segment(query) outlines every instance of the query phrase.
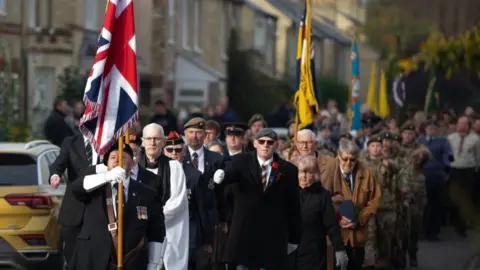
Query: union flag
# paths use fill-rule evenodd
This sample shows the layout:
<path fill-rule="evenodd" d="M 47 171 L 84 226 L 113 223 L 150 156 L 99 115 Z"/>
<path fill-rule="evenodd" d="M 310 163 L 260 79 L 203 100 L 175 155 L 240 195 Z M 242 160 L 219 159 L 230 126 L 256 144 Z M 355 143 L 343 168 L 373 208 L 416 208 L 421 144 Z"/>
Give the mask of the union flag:
<path fill-rule="evenodd" d="M 103 25 L 98 40 L 96 56 L 85 87 L 84 100 L 86 108 L 79 127 L 81 132 L 88 138 L 96 152 L 101 156 L 108 150 L 111 145 L 131 127 L 138 118 L 138 97 L 135 30 L 133 0 L 108 0 Z"/>

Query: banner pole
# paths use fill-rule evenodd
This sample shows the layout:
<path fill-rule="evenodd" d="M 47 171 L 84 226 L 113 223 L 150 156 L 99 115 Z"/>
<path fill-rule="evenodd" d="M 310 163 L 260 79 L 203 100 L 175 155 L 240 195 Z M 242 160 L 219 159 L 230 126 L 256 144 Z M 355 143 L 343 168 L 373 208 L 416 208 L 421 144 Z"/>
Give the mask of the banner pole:
<path fill-rule="evenodd" d="M 117 219 L 118 229 L 118 233 L 117 238 L 118 236 L 117 247 L 117 270 L 123 270 L 123 216 L 124 212 L 123 210 L 124 194 L 123 183 L 119 183 L 118 188 L 118 195 L 117 193 L 118 199 L 117 209 L 118 215 Z M 123 168 L 123 160 L 124 136 L 120 136 L 118 140 L 119 147 L 118 152 L 118 158 L 119 160 L 118 165 Z"/>

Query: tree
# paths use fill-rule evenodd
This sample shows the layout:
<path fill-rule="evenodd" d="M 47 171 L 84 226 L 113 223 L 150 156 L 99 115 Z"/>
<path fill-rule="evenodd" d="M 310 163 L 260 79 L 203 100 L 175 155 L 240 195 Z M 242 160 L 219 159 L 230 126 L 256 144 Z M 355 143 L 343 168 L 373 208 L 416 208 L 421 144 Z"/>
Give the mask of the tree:
<path fill-rule="evenodd" d="M 392 0 L 372 0 L 368 2 L 367 10 L 369 11 L 368 18 L 364 26 L 363 31 L 367 38 L 369 44 L 381 54 L 383 61 L 391 54 L 402 56 L 413 48 L 418 48 L 418 45 L 426 39 L 434 27 L 430 22 L 414 17 L 412 14 L 398 6 L 398 1 Z"/>
<path fill-rule="evenodd" d="M 258 71 L 253 64 L 253 59 L 254 53 L 247 50 L 243 50 L 239 49 L 240 39 L 236 30 L 232 29 L 230 35 L 228 47 L 227 80 L 227 93 L 230 101 L 230 105 L 235 111 L 239 119 L 245 121 L 249 119 L 253 114 L 258 113 L 265 115 L 272 111 L 275 106 L 293 97 L 292 89 L 280 81 L 267 76 Z"/>
<path fill-rule="evenodd" d="M 78 67 L 73 66 L 69 66 L 64 69 L 63 74 L 58 77 L 58 85 L 61 95 L 70 103 L 83 100 L 83 96 L 86 83 L 88 78 L 87 74 L 82 73 Z"/>

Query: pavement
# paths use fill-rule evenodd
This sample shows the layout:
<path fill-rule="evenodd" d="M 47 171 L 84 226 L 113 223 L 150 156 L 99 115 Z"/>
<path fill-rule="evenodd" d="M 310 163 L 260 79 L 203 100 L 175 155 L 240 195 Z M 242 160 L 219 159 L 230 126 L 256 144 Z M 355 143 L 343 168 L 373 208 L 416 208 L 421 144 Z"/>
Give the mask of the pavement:
<path fill-rule="evenodd" d="M 436 242 L 421 241 L 419 246 L 418 261 L 418 267 L 409 269 L 428 270 L 480 270 L 480 256 L 479 249 L 475 247 L 480 243 L 479 239 L 473 232 L 469 232 L 466 237 L 461 237 L 456 234 L 452 228 L 444 227 L 439 237 L 441 239 Z"/>

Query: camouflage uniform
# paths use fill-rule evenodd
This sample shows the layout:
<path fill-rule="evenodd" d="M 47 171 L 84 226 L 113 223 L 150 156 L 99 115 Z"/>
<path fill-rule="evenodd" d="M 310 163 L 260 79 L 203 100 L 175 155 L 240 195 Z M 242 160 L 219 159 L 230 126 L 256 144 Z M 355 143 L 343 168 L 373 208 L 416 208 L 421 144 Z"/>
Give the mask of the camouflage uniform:
<path fill-rule="evenodd" d="M 409 235 L 409 244 L 408 249 L 410 260 L 416 261 L 416 256 L 418 249 L 418 243 L 422 228 L 423 213 L 427 201 L 426 197 L 425 178 L 422 169 L 424 164 L 429 158 L 429 150 L 424 146 L 415 142 L 415 143 L 406 146 L 405 149 L 408 157 L 411 162 L 411 166 L 410 174 L 408 179 L 409 189 L 412 195 L 409 199 L 410 211 L 410 215 L 409 217 L 411 229 Z"/>
<path fill-rule="evenodd" d="M 378 209 L 374 217 L 368 222 L 368 238 L 365 247 L 365 258 L 367 263 L 370 261 L 374 262 L 376 268 L 383 269 L 387 269 L 391 267 L 392 254 L 396 237 L 395 233 L 397 218 L 396 210 L 397 206 L 397 193 L 398 185 L 396 176 L 398 172 L 397 168 L 394 163 L 389 163 L 388 166 L 383 163 L 383 157 L 381 156 L 376 159 L 372 159 L 368 154 L 368 150 L 364 150 L 360 156 L 360 160 L 372 173 L 376 182 L 381 186 L 382 195 Z M 371 138 L 375 140 L 377 138 Z"/>
<path fill-rule="evenodd" d="M 383 149 L 383 157 L 388 160 L 392 167 L 394 167 L 396 171 L 394 177 L 397 184 L 396 190 L 395 205 L 397 216 L 395 227 L 395 238 L 393 244 L 394 245 L 392 257 L 393 261 L 397 267 L 403 267 L 406 263 L 406 254 L 408 246 L 408 237 L 410 229 L 408 202 L 412 196 L 409 190 L 408 180 L 411 173 L 411 165 L 410 165 L 406 154 L 402 147 L 392 145 L 388 148 Z M 385 132 L 382 138 L 393 140 L 395 139 L 393 134 L 389 132 Z"/>

